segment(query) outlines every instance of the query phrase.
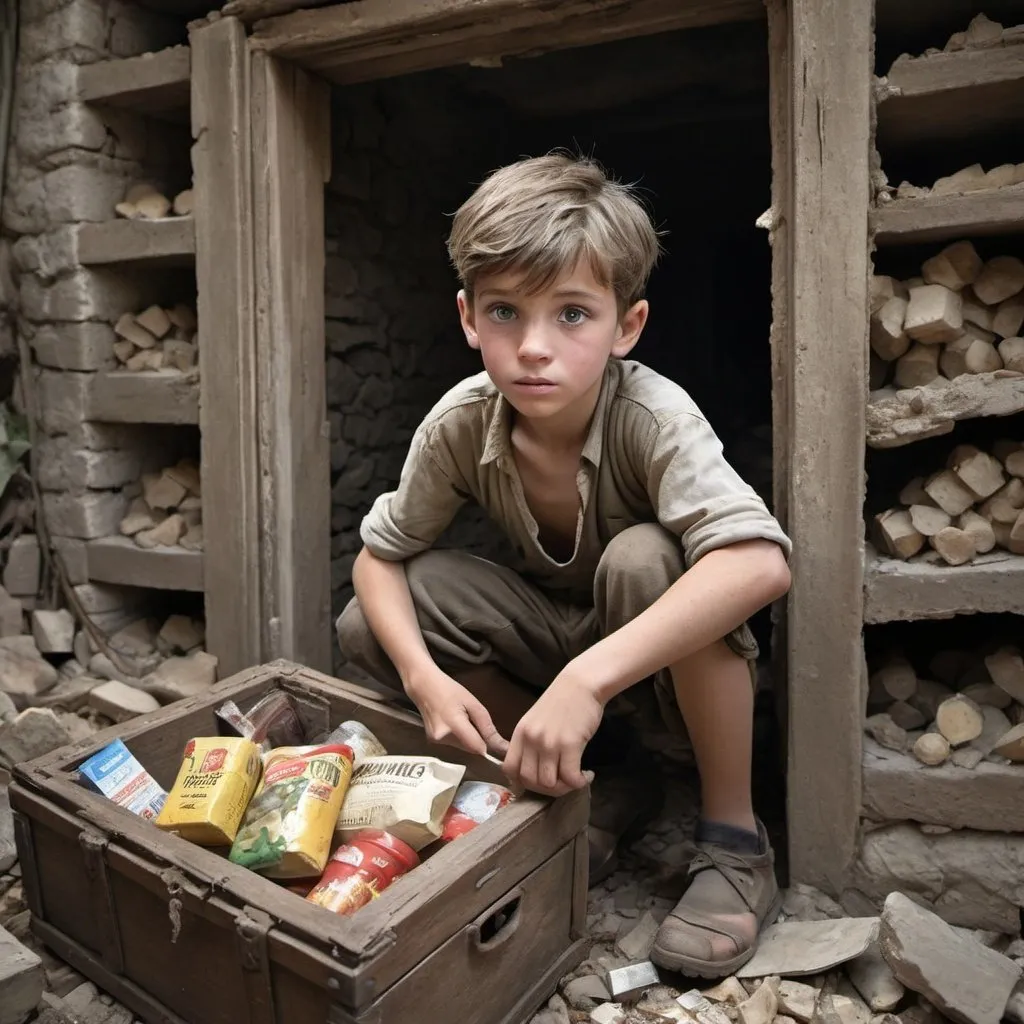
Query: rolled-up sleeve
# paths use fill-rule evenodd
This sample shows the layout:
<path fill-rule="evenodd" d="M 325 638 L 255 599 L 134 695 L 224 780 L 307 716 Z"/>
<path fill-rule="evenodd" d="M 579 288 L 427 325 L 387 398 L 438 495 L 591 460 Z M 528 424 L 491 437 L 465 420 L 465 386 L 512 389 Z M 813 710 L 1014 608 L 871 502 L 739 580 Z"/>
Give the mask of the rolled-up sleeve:
<path fill-rule="evenodd" d="M 436 421 L 421 424 L 414 435 L 404 463 L 397 488 L 378 497 L 361 523 L 360 536 L 365 547 L 375 555 L 388 561 L 401 561 L 430 548 L 450 523 L 459 509 L 469 498 L 464 486 L 459 484 L 455 464 L 440 435 L 438 425 Z"/>
<path fill-rule="evenodd" d="M 644 457 L 648 495 L 660 524 L 681 538 L 687 565 L 692 565 L 710 551 L 747 540 L 763 539 L 778 543 L 788 560 L 791 553 L 791 542 L 758 494 L 740 476 L 726 460 L 720 440 L 703 417 L 687 412 L 680 412 L 662 420 L 655 417 L 647 434 Z"/>

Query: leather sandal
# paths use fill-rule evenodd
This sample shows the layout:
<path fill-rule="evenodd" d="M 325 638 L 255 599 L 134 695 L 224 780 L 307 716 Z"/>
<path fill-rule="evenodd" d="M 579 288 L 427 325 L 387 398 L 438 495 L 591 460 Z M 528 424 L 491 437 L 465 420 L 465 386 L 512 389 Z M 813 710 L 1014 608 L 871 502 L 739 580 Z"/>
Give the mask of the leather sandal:
<path fill-rule="evenodd" d="M 659 928 L 650 959 L 659 966 L 688 975 L 711 979 L 732 974 L 750 960 L 757 946 L 757 937 L 751 943 L 745 931 L 722 918 L 751 914 L 756 918 L 757 935 L 778 916 L 782 901 L 774 870 L 774 857 L 763 823 L 757 821 L 763 854 L 740 853 L 716 843 L 698 841 L 696 854 L 689 867 L 690 885 L 677 905 Z M 726 959 L 714 959 L 712 941 L 715 935 L 731 940 L 735 953 Z"/>

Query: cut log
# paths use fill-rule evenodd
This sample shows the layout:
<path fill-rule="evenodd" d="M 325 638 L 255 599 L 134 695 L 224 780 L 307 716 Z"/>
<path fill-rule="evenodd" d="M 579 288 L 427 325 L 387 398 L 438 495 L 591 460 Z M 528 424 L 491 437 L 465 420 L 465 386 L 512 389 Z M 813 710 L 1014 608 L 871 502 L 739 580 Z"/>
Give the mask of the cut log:
<path fill-rule="evenodd" d="M 993 752 L 1016 763 L 1024 762 L 1024 725 L 1016 725 L 1001 737 L 993 747 Z"/>
<path fill-rule="evenodd" d="M 901 504 L 908 507 L 912 505 L 927 505 L 934 506 L 934 502 L 924 489 L 925 477 L 915 477 L 899 492 L 899 500 Z"/>
<path fill-rule="evenodd" d="M 1012 646 L 1004 646 L 985 657 L 984 664 L 989 676 L 994 684 L 1016 701 L 1024 703 L 1024 659 L 1019 648 Z"/>
<path fill-rule="evenodd" d="M 141 349 L 148 349 L 157 344 L 157 338 L 138 322 L 134 315 L 130 313 L 122 314 L 114 326 L 115 334 Z"/>
<path fill-rule="evenodd" d="M 951 175 L 938 178 L 932 187 L 932 194 L 937 196 L 961 194 L 966 192 L 973 191 L 986 187 L 986 174 L 980 162 L 960 170 Z"/>
<path fill-rule="evenodd" d="M 938 916 L 925 909 L 899 891 L 887 895 L 881 917 L 878 946 L 897 979 L 910 989 L 921 994 L 944 1015 L 961 1024 L 1000 1024 L 1009 997 L 1021 976 L 1021 967 L 1008 958 L 986 947 L 972 938 L 958 934 Z"/>
<path fill-rule="evenodd" d="M 1021 511 L 1016 520 L 1010 529 L 1007 546 L 1009 551 L 1014 554 L 1024 554 L 1024 511 Z"/>
<path fill-rule="evenodd" d="M 995 494 L 1006 482 L 1002 463 L 993 456 L 971 445 L 957 445 L 950 454 L 946 467 L 952 470 L 963 485 L 974 494 L 976 500 L 983 500 Z"/>
<path fill-rule="evenodd" d="M 144 474 L 142 480 L 143 490 L 145 499 L 150 508 L 166 510 L 176 508 L 181 501 L 186 495 L 188 489 L 171 475 L 165 471 L 160 473 Z"/>
<path fill-rule="evenodd" d="M 1000 337 L 1005 338 L 1017 336 L 1024 322 L 1024 294 L 1019 294 L 1001 302 L 992 316 L 989 329 Z M 982 324 L 978 326 L 986 326 Z"/>
<path fill-rule="evenodd" d="M 150 220 L 157 220 L 167 217 L 171 209 L 171 201 L 162 194 L 157 193 L 145 196 L 134 203 L 135 209 L 140 218 Z"/>
<path fill-rule="evenodd" d="M 168 316 L 172 323 L 175 327 L 190 333 L 196 332 L 197 326 L 197 317 L 195 311 L 190 307 L 183 304 L 178 304 L 167 310 Z"/>
<path fill-rule="evenodd" d="M 1024 262 L 1013 256 L 997 256 L 987 262 L 973 285 L 974 291 L 979 300 L 988 305 L 997 305 L 1024 290 Z"/>
<path fill-rule="evenodd" d="M 894 723 L 906 732 L 924 727 L 931 719 L 926 719 L 924 714 L 911 704 L 904 701 L 894 701 L 885 711 Z"/>
<path fill-rule="evenodd" d="M 995 312 L 978 300 L 971 288 L 966 288 L 962 294 L 963 319 L 965 323 L 972 323 L 985 330 L 994 331 L 994 324 Z"/>
<path fill-rule="evenodd" d="M 903 325 L 908 303 L 906 299 L 894 295 L 883 304 L 871 317 L 869 337 L 871 348 L 884 361 L 893 361 L 903 355 L 910 347 L 910 339 L 904 331 Z"/>
<path fill-rule="evenodd" d="M 133 499 L 126 515 L 121 521 L 119 528 L 122 535 L 127 536 L 133 536 L 141 531 L 151 529 L 159 524 L 167 516 L 162 512 L 154 512 L 142 497 Z"/>
<path fill-rule="evenodd" d="M 1024 450 L 1018 450 L 1011 453 L 1006 457 L 1004 465 L 1007 471 L 1019 482 L 1024 478 Z M 1008 495 L 1008 500 L 1014 501 L 1017 495 L 1012 496 Z"/>
<path fill-rule="evenodd" d="M 915 504 L 910 506 L 909 512 L 913 526 L 920 533 L 926 537 L 931 537 L 952 524 L 952 520 L 949 514 L 932 505 L 919 505 Z"/>
<path fill-rule="evenodd" d="M 994 496 L 979 506 L 979 513 L 991 523 L 998 523 L 1011 526 L 1015 523 L 1020 511 L 1008 498 Z"/>
<path fill-rule="evenodd" d="M 995 345 L 992 341 L 977 337 L 972 337 L 968 334 L 964 337 L 970 340 L 963 354 L 965 372 L 971 374 L 991 373 L 1003 369 L 1003 362 Z"/>
<path fill-rule="evenodd" d="M 908 297 L 907 290 L 903 284 L 895 278 L 885 275 L 873 275 L 870 284 L 870 307 L 872 315 L 882 308 L 891 298 L 896 297 L 906 301 Z M 902 327 L 902 319 L 899 327 Z"/>
<path fill-rule="evenodd" d="M 984 707 L 990 707 L 1004 711 L 1011 703 L 1011 698 L 1003 689 L 991 682 L 977 682 L 964 687 L 960 692 L 964 696 L 974 701 L 984 711 Z"/>
<path fill-rule="evenodd" d="M 184 372 L 196 366 L 197 356 L 196 346 L 189 342 L 176 340 L 168 340 L 163 343 L 163 351 L 166 365 Z"/>
<path fill-rule="evenodd" d="M 937 344 L 954 340 L 961 335 L 963 324 L 962 299 L 958 293 L 938 284 L 926 284 L 909 290 L 909 299 L 903 326 L 904 331 L 914 340 L 926 344 Z"/>
<path fill-rule="evenodd" d="M 194 202 L 194 194 L 192 189 L 186 189 L 176 195 L 174 199 L 172 208 L 174 213 L 179 216 L 187 216 L 193 214 Z"/>
<path fill-rule="evenodd" d="M 940 285 L 958 292 L 975 281 L 981 272 L 984 263 L 970 241 L 964 240 L 952 244 L 922 264 L 922 275 L 926 283 Z"/>
<path fill-rule="evenodd" d="M 932 344 L 928 345 L 916 343 L 896 361 L 895 381 L 900 387 L 909 388 L 928 385 L 940 376 L 939 370 L 940 346 Z"/>
<path fill-rule="evenodd" d="M 1010 551 L 1010 541 L 1012 529 L 1012 525 L 993 521 L 992 524 L 993 530 L 996 540 L 997 547 Z"/>
<path fill-rule="evenodd" d="M 1014 507 L 1019 508 L 1024 508 L 1024 480 L 1013 474 L 1004 486 L 992 497 L 998 499 L 1004 499 Z M 1010 460 L 1009 455 L 1004 463 L 1004 467 Z"/>
<path fill-rule="evenodd" d="M 121 339 L 113 343 L 113 350 L 116 357 L 122 364 L 126 363 L 135 352 L 135 345 L 130 341 Z"/>
<path fill-rule="evenodd" d="M 965 531 L 954 527 L 948 527 L 929 538 L 929 542 L 947 564 L 951 566 L 957 566 L 966 564 L 972 560 L 977 553 L 972 536 Z"/>
<path fill-rule="evenodd" d="M 139 314 L 135 315 L 135 321 L 157 339 L 162 339 L 170 330 L 172 325 L 166 311 L 158 305 L 152 305 Z"/>
<path fill-rule="evenodd" d="M 974 504 L 975 498 L 971 490 L 965 486 L 953 471 L 947 469 L 936 473 L 926 479 L 924 486 L 926 492 L 936 505 L 952 517 L 959 516 Z"/>
<path fill-rule="evenodd" d="M 971 347 L 975 342 L 975 338 L 965 334 L 959 338 L 943 346 L 939 362 L 941 373 L 949 379 L 953 380 L 969 372 L 967 366 L 966 356 Z"/>
<path fill-rule="evenodd" d="M 957 694 L 943 702 L 937 710 L 935 724 L 937 729 L 952 747 L 960 746 L 977 738 L 982 733 L 984 720 L 981 710 L 973 701 L 961 695 Z"/>
<path fill-rule="evenodd" d="M 1006 734 L 1011 730 L 1012 724 L 1002 710 L 994 706 L 984 705 L 981 709 L 983 717 L 983 729 L 981 734 L 970 743 L 970 747 L 978 752 L 982 758 L 988 757 Z"/>
<path fill-rule="evenodd" d="M 928 732 L 922 735 L 914 742 L 912 750 L 914 755 L 919 762 L 930 767 L 936 767 L 944 763 L 950 756 L 950 744 L 941 734 Z"/>
<path fill-rule="evenodd" d="M 913 697 L 917 689 L 917 680 L 915 671 L 909 661 L 902 657 L 892 657 L 873 674 L 872 678 L 876 684 L 888 694 L 892 700 L 908 701 Z"/>
<path fill-rule="evenodd" d="M 869 735 L 880 745 L 888 749 L 899 751 L 905 751 L 907 744 L 907 735 L 906 730 L 897 725 L 888 713 L 880 713 L 868 717 L 865 721 L 865 732 Z"/>
<path fill-rule="evenodd" d="M 891 556 L 906 560 L 921 550 L 925 543 L 925 539 L 914 527 L 908 512 L 898 509 L 893 509 L 875 516 L 874 522 L 885 549 Z"/>
<path fill-rule="evenodd" d="M 996 545 L 995 535 L 991 525 L 984 517 L 972 510 L 967 510 L 955 521 L 955 525 L 969 535 L 978 554 L 986 553 L 992 550 Z"/>
<path fill-rule="evenodd" d="M 182 516 L 177 513 L 169 516 L 156 527 L 136 534 L 133 539 L 138 546 L 147 549 L 165 546 L 170 547 L 176 545 L 186 532 L 187 526 Z"/>
<path fill-rule="evenodd" d="M 938 708 L 945 700 L 953 696 L 954 692 L 952 688 L 934 680 L 926 679 L 918 679 L 916 692 L 908 699 L 908 703 L 922 714 L 927 722 L 933 722 Z"/>
<path fill-rule="evenodd" d="M 1024 373 L 1024 338 L 1017 336 L 1006 337 L 998 346 L 997 350 L 1005 368 L 1012 371 Z"/>

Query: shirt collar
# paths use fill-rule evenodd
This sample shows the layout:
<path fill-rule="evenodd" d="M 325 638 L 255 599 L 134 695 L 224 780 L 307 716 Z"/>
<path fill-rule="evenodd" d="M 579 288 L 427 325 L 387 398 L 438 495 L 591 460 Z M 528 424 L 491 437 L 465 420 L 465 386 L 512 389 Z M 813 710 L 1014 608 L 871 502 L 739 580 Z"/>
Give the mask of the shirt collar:
<path fill-rule="evenodd" d="M 599 464 L 603 450 L 604 426 L 614 387 L 614 379 L 617 368 L 614 360 L 609 360 L 603 378 L 601 388 L 581 454 L 581 458 L 585 459 L 595 467 Z M 512 406 L 497 388 L 493 414 L 485 436 L 480 466 L 500 461 L 503 456 L 511 454 L 510 436 L 512 416 Z"/>

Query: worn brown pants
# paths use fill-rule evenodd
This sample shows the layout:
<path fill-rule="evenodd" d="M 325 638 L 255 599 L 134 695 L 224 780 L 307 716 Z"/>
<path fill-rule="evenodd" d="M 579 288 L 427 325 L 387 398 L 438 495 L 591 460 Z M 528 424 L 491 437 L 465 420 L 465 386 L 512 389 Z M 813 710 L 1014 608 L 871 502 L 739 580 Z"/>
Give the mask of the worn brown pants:
<path fill-rule="evenodd" d="M 655 602 L 686 571 L 680 542 L 658 524 L 641 524 L 628 528 L 613 538 L 602 555 L 594 579 L 593 606 L 587 607 L 569 604 L 510 569 L 466 553 L 432 549 L 406 561 L 407 579 L 425 644 L 438 666 L 455 678 L 470 669 L 494 663 L 512 677 L 537 690 L 545 688 L 568 662 L 602 637 L 620 628 Z M 336 628 L 342 655 L 383 684 L 402 691 L 398 673 L 370 630 L 355 598 L 337 619 Z M 684 729 L 668 670 L 656 674 L 656 693 L 667 725 L 679 732 Z M 746 623 L 724 639 L 736 653 L 748 660 L 754 678 L 758 646 Z"/>

